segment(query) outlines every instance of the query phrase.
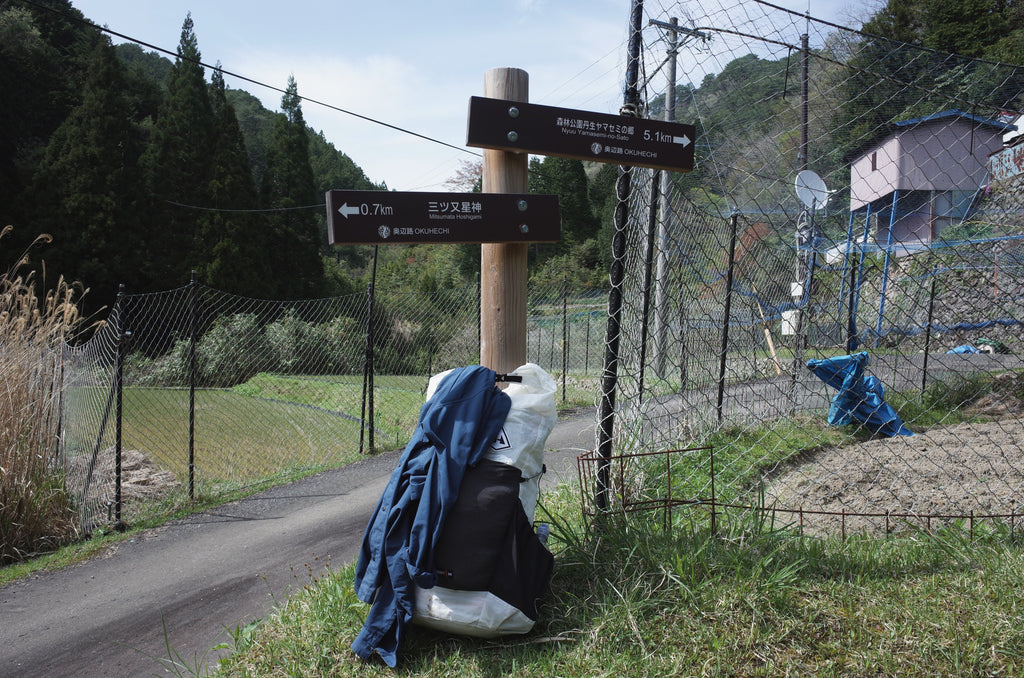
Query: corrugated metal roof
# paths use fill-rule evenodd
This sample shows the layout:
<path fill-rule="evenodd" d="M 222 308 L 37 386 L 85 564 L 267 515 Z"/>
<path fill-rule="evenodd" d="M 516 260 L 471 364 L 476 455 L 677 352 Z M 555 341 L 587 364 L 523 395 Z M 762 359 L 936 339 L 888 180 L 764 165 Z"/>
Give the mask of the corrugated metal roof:
<path fill-rule="evenodd" d="M 1017 130 L 1015 125 L 966 113 L 958 109 L 951 109 L 929 115 L 901 121 L 888 123 L 877 130 L 875 134 L 862 140 L 856 148 L 844 154 L 843 159 L 847 164 L 864 157 L 870 149 L 877 147 L 883 139 L 895 134 L 898 129 L 928 122 L 950 118 L 962 118 L 1004 133 Z"/>
<path fill-rule="evenodd" d="M 961 118 L 973 121 L 979 124 L 991 127 L 1002 132 L 1013 131 L 1017 129 L 1015 125 L 966 113 L 957 109 L 952 109 L 925 116 L 892 123 L 896 127 L 904 127 L 949 118 Z"/>

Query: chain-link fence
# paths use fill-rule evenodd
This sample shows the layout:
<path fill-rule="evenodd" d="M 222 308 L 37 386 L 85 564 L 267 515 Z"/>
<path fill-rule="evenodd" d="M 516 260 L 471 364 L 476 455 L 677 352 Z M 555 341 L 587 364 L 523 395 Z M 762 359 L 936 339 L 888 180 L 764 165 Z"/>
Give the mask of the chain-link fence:
<path fill-rule="evenodd" d="M 194 282 L 182 288 L 154 294 L 122 294 L 104 326 L 87 344 L 67 349 L 63 444 L 70 485 L 81 503 L 83 525 L 89 526 L 171 509 L 196 497 L 223 495 L 235 489 L 343 464 L 373 450 L 402 448 L 413 433 L 429 377 L 439 371 L 479 362 L 479 291 L 476 285 L 427 293 L 381 290 L 344 297 L 286 302 L 251 299 L 224 293 Z M 528 359 L 543 366 L 561 381 L 562 397 L 592 403 L 603 320 L 603 298 L 598 294 L 574 294 L 564 286 L 531 291 Z"/>
<path fill-rule="evenodd" d="M 633 169 L 623 229 L 621 316 L 605 322 L 606 299 L 559 289 L 530 289 L 527 356 L 561 380 L 563 399 L 591 402 L 613 382 L 613 398 L 610 454 L 580 469 L 606 478 L 584 478 L 584 488 L 607 489 L 623 507 L 663 491 L 683 503 L 711 503 L 773 509 L 809 530 L 895 529 L 901 524 L 990 517 L 1013 530 L 1024 473 L 1022 304 L 1024 300 L 1021 147 L 1011 140 L 1024 82 L 1022 68 L 956 56 L 853 31 L 760 1 L 648 3 L 643 6 L 637 86 L 646 116 L 674 110 L 674 119 L 697 125 L 697 169 L 687 176 Z M 243 299 L 194 284 L 158 295 L 123 295 L 105 328 L 89 344 L 69 350 L 63 444 L 87 525 L 101 521 L 141 495 L 164 497 L 137 505 L 158 506 L 344 462 L 366 449 L 400 447 L 412 431 L 429 374 L 479 360 L 479 291 L 474 287 L 422 293 L 378 289 L 372 305 L 367 295 L 287 303 Z M 866 374 L 853 373 L 846 389 L 828 385 L 808 369 L 808 361 L 823 361 L 867 352 Z M 913 436 L 886 437 L 872 429 L 878 403 L 894 409 Z M 680 81 L 662 85 L 667 58 L 678 59 Z M 671 456 L 670 473 L 646 465 L 651 453 Z M 866 408 L 873 409 L 861 424 L 832 427 Z"/>
<path fill-rule="evenodd" d="M 676 120 L 697 124 L 699 165 L 691 177 L 633 168 L 631 175 L 614 414 L 613 452 L 581 461 L 584 487 L 596 488 L 597 502 L 633 508 L 660 496 L 669 504 L 713 502 L 779 510 L 780 520 L 820 531 L 893 530 L 901 525 L 986 517 L 1014 529 L 1024 477 L 1021 418 L 1024 374 L 1022 255 L 1021 147 L 1011 141 L 1024 83 L 1024 68 L 973 60 L 870 36 L 757 1 L 717 3 L 646 3 L 640 75 L 658 72 L 666 59 L 678 59 L 680 72 L 700 86 L 641 81 L 649 115 L 676 108 Z M 866 373 L 836 389 L 814 374 L 807 365 L 862 352 L 868 352 Z M 886 437 L 875 424 L 891 406 L 914 436 Z M 673 457 L 672 474 L 648 460 L 653 450 Z M 713 474 L 709 455 L 683 452 L 700 444 L 715 448 Z M 674 35 L 666 27 L 682 18 Z"/>

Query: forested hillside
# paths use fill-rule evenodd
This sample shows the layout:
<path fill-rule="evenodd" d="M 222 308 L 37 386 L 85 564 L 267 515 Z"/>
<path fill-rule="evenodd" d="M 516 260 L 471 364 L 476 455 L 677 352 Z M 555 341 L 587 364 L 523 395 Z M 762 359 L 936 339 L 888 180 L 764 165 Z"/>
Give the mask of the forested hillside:
<path fill-rule="evenodd" d="M 87 286 L 86 308 L 90 313 L 111 305 L 121 283 L 130 292 L 162 291 L 186 284 L 194 270 L 200 283 L 255 298 L 302 298 L 337 295 L 364 288 L 369 247 L 328 247 L 323 210 L 323 193 L 330 189 L 379 189 L 345 153 L 304 122 L 298 82 L 288 82 L 279 112 L 268 111 L 252 93 L 227 87 L 221 74 L 196 63 L 203 60 L 198 28 L 185 17 L 175 60 L 128 43 L 115 46 L 66 0 L 5 3 L 0 10 L 0 130 L 0 223 L 16 226 L 2 251 L 9 262 L 40 231 L 52 235 L 52 242 L 32 255 L 46 261 L 47 271 Z M 566 237 L 561 243 L 532 246 L 530 266 L 544 280 L 561 281 L 567 277 L 576 288 L 603 286 L 609 250 L 614 167 L 602 167 L 592 182 L 580 162 L 550 158 L 531 163 L 531 190 L 562 195 Z M 426 290 L 472 283 L 479 266 L 479 246 L 461 245 L 450 248 L 419 246 L 381 248 L 382 275 L 389 286 Z M 468 163 L 464 185 L 452 181 L 452 190 L 473 190 L 480 164 Z"/>
<path fill-rule="evenodd" d="M 304 121 L 299 82 L 273 83 L 286 90 L 278 111 L 268 111 L 252 93 L 227 87 L 219 72 L 201 67 L 201 29 L 185 16 L 175 60 L 130 44 L 116 46 L 65 0 L 11 0 L 0 7 L 0 224 L 16 227 L 1 249 L 9 263 L 38 233 L 50 233 L 54 240 L 36 255 L 46 260 L 48 275 L 82 282 L 90 290 L 87 311 L 111 304 L 120 283 L 133 293 L 183 286 L 195 271 L 201 283 L 255 298 L 299 298 L 340 294 L 362 288 L 369 248 L 327 246 L 322 208 L 323 192 L 332 188 L 377 189 L 352 159 Z M 994 62 L 1024 63 L 1024 4 L 1007 0 L 889 0 L 864 24 L 864 34 L 835 34 L 814 50 L 809 76 L 819 96 L 812 97 L 809 133 L 818 172 L 836 186 L 846 186 L 848 155 L 893 121 L 954 105 L 986 117 L 999 109 L 1020 110 L 1024 80 Z M 697 168 L 674 177 L 677 194 L 698 202 L 765 210 L 792 199 L 791 180 L 800 163 L 800 52 L 791 48 L 786 58 L 772 59 L 738 51 L 701 80 L 676 87 L 676 120 L 697 125 Z M 616 167 L 547 157 L 530 161 L 530 190 L 560 195 L 564 241 L 530 247 L 531 280 L 540 283 L 565 281 L 578 290 L 607 284 Z M 479 246 L 381 248 L 382 270 L 389 284 L 422 289 L 471 282 L 479 265 Z M 472 190 L 479 167 L 468 162 L 464 176 L 452 178 L 451 190 Z M 649 103 L 648 115 L 661 116 L 665 104 L 663 93 Z"/>
<path fill-rule="evenodd" d="M 1010 66 L 1024 64 L 1024 3 L 1001 0 L 891 0 L 877 7 L 858 33 L 834 31 L 821 46 L 811 48 L 808 78 L 811 84 L 807 135 L 815 171 L 841 190 L 834 203 L 842 204 L 842 193 L 849 182 L 849 159 L 857 150 L 886 131 L 892 123 L 955 108 L 986 118 L 1024 109 L 1024 69 Z M 729 203 L 743 210 L 772 210 L 792 199 L 792 177 L 800 170 L 801 56 L 796 44 L 780 59 L 767 59 L 751 53 L 730 60 L 700 82 L 676 86 L 676 120 L 698 125 L 697 169 L 676 182 L 695 202 Z M 661 117 L 665 104 L 663 93 L 651 102 L 650 114 Z M 699 58 L 700 49 L 692 48 L 689 58 Z"/>
<path fill-rule="evenodd" d="M 52 235 L 52 242 L 32 255 L 45 261 L 48 275 L 80 282 L 89 289 L 86 307 L 90 312 L 111 304 L 120 283 L 132 292 L 165 290 L 188 283 L 192 270 L 205 285 L 258 298 L 302 298 L 338 294 L 353 290 L 351 278 L 338 270 L 338 254 L 327 246 L 322 209 L 308 208 L 322 203 L 327 188 L 378 189 L 349 157 L 304 123 L 297 82 L 288 81 L 279 112 L 268 111 L 252 94 L 227 88 L 221 75 L 197 64 L 203 58 L 191 17 L 185 17 L 175 61 L 129 44 L 113 47 L 106 35 L 88 25 L 67 0 L 8 4 L 0 8 L 0 189 L 0 222 L 16 227 L 1 250 L 8 265 L 39 232 Z"/>

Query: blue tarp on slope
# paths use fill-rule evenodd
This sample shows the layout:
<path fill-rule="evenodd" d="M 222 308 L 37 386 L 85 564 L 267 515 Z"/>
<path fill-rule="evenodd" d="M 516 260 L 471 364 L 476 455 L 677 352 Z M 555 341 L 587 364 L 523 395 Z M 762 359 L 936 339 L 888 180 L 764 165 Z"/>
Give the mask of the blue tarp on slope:
<path fill-rule="evenodd" d="M 876 377 L 863 374 L 868 361 L 868 352 L 817 360 L 808 360 L 807 368 L 828 385 L 839 390 L 831 402 L 828 418 L 829 425 L 842 426 L 856 420 L 871 430 L 891 437 L 897 435 L 910 436 L 914 435 L 903 423 L 893 408 L 885 402 L 883 385 Z"/>

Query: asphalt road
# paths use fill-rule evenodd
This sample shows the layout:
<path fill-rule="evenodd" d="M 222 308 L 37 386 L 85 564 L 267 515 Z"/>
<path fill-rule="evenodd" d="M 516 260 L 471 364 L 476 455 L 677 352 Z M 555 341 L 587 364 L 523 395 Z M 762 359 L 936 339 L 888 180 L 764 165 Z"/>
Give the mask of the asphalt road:
<path fill-rule="evenodd" d="M 42 573 L 0 588 L 0 677 L 105 678 L 182 675 L 181 665 L 195 669 L 214 664 L 226 650 L 211 650 L 219 643 L 230 642 L 230 631 L 264 616 L 330 564 L 336 568 L 355 560 L 366 524 L 401 453 L 396 450 L 284 486 L 137 535 L 103 555 L 61 571 Z M 594 412 L 561 417 L 547 442 L 545 485 L 576 479 L 575 457 L 594 446 Z"/>

